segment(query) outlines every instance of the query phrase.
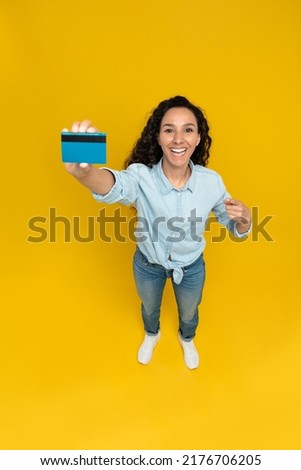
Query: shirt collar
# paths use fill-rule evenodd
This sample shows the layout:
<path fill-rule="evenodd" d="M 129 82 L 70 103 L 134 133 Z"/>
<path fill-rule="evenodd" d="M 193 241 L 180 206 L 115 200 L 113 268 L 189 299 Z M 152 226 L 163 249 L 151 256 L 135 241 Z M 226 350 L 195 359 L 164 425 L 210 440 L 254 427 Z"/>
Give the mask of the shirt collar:
<path fill-rule="evenodd" d="M 155 173 L 158 180 L 159 184 L 160 191 L 162 195 L 165 195 L 172 190 L 179 190 L 175 188 L 174 188 L 164 174 L 162 167 L 162 164 L 163 160 L 161 157 L 161 159 L 158 163 L 155 168 Z M 189 165 L 191 170 L 191 174 L 188 180 L 185 185 L 181 188 L 181 192 L 183 190 L 189 189 L 192 193 L 194 191 L 196 183 L 196 177 L 195 170 L 193 162 L 189 159 Z"/>

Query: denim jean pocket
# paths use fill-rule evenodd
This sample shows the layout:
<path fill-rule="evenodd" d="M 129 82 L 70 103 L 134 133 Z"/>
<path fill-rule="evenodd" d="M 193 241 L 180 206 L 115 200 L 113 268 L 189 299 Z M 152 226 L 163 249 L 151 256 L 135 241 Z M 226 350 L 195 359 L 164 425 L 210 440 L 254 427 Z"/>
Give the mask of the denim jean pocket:
<path fill-rule="evenodd" d="M 145 266 L 149 266 L 151 264 L 148 260 L 137 247 L 136 256 L 138 261 Z"/>
<path fill-rule="evenodd" d="M 193 269 L 195 270 L 204 269 L 205 267 L 205 262 L 203 256 L 203 254 L 201 254 L 199 258 L 190 265 L 188 265 L 182 268 L 184 274 L 185 274 L 193 270 Z"/>

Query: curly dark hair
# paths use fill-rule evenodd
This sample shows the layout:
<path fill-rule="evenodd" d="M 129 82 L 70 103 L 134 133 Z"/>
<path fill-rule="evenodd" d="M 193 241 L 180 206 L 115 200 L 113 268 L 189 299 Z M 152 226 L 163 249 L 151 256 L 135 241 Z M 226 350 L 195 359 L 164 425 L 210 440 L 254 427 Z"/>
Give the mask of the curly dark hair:
<path fill-rule="evenodd" d="M 198 131 L 201 135 L 201 139 L 194 152 L 191 157 L 194 164 L 198 164 L 203 166 L 207 165 L 209 158 L 209 151 L 212 140 L 209 134 L 209 127 L 206 119 L 201 109 L 190 102 L 186 97 L 180 96 L 176 96 L 163 101 L 154 109 L 145 126 L 140 137 L 135 144 L 133 149 L 129 156 L 124 163 L 124 169 L 134 163 L 141 163 L 151 167 L 158 162 L 162 157 L 162 150 L 157 139 L 160 129 L 162 118 L 169 109 L 181 107 L 186 108 L 193 112 L 196 118 L 198 127 Z"/>

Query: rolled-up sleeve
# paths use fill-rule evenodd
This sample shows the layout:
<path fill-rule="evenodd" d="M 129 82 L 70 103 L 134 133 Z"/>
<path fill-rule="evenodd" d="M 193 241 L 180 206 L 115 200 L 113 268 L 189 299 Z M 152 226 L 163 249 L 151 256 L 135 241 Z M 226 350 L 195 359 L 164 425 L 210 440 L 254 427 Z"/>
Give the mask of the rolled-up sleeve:
<path fill-rule="evenodd" d="M 92 192 L 93 197 L 99 202 L 111 204 L 118 202 L 124 205 L 134 205 L 137 198 L 138 192 L 138 186 L 139 176 L 136 168 L 133 167 L 136 165 L 132 165 L 126 170 L 119 171 L 108 168 L 100 168 L 99 171 L 101 171 L 105 169 L 111 172 L 114 176 L 115 182 L 110 191 L 104 195 Z"/>
<path fill-rule="evenodd" d="M 212 210 L 215 215 L 220 223 L 226 226 L 229 231 L 236 237 L 241 238 L 248 236 L 252 229 L 252 224 L 247 231 L 242 233 L 238 232 L 236 225 L 238 223 L 228 217 L 225 207 L 224 200 L 232 197 L 227 191 L 223 182 L 222 178 L 217 174 L 220 196 L 216 204 Z"/>

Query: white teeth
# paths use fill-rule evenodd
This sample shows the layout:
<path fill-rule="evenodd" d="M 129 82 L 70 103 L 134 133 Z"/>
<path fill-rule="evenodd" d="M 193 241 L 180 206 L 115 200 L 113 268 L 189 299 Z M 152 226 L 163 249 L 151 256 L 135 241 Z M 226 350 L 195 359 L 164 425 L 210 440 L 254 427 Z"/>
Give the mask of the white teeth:
<path fill-rule="evenodd" d="M 183 153 L 187 150 L 185 149 L 172 149 L 170 150 L 174 153 L 181 154 L 179 153 Z"/>

